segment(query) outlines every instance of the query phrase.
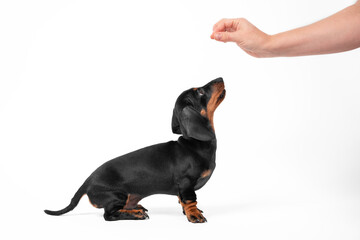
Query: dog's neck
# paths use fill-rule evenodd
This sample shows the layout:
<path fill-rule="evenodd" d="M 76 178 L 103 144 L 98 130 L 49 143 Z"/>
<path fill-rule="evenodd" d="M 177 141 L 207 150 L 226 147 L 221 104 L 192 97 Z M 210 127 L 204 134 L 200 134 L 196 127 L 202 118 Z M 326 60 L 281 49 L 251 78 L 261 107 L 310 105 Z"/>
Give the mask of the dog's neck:
<path fill-rule="evenodd" d="M 181 135 L 178 140 L 179 144 L 180 144 L 190 149 L 194 152 L 195 152 L 200 156 L 211 161 L 211 160 L 215 160 L 215 154 L 217 146 L 217 142 L 216 138 L 213 139 L 209 141 L 202 141 L 192 138 L 185 138 Z"/>

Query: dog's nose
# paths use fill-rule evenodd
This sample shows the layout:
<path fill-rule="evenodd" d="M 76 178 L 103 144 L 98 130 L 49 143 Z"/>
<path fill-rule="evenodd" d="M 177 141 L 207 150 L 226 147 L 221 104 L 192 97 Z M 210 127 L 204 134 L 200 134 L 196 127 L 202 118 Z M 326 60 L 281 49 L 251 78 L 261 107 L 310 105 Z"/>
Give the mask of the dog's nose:
<path fill-rule="evenodd" d="M 223 78 L 219 77 L 220 78 L 215 78 L 217 79 L 213 80 L 208 84 L 212 86 L 219 84 L 222 85 L 224 85 L 224 83 Z"/>
<path fill-rule="evenodd" d="M 216 83 L 223 82 L 223 78 L 221 77 L 217 78 L 216 79 L 212 81 L 212 83 Z"/>
<path fill-rule="evenodd" d="M 204 86 L 202 87 L 204 88 L 208 88 L 213 86 L 217 84 L 225 85 L 224 84 L 223 78 L 219 77 L 220 78 L 217 78 L 211 81 L 207 84 Z"/>

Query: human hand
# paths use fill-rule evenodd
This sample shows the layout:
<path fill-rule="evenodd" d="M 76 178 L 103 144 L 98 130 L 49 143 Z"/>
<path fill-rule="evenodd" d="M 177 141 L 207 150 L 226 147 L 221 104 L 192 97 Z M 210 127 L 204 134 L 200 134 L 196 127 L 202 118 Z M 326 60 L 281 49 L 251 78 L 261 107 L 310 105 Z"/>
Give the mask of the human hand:
<path fill-rule="evenodd" d="M 271 57 L 272 55 L 270 50 L 268 46 L 271 38 L 271 36 L 263 32 L 257 28 L 247 20 L 243 18 L 236 19 L 223 19 L 216 23 L 213 28 L 213 32 L 211 35 L 211 39 L 223 42 L 234 42 L 242 49 L 251 56 L 256 57 Z"/>

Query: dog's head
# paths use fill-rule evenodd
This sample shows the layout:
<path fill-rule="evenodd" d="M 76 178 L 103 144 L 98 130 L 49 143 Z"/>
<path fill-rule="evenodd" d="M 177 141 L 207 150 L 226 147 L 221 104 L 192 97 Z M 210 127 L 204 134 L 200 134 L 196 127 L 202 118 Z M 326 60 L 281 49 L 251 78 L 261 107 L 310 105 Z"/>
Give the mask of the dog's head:
<path fill-rule="evenodd" d="M 192 88 L 183 92 L 178 98 L 174 108 L 172 120 L 172 131 L 177 134 L 181 134 L 186 138 L 192 138 L 203 141 L 209 141 L 215 138 L 213 119 L 214 112 L 223 100 L 225 96 L 226 92 L 224 88 L 224 83 L 222 78 L 218 78 L 199 88 Z"/>

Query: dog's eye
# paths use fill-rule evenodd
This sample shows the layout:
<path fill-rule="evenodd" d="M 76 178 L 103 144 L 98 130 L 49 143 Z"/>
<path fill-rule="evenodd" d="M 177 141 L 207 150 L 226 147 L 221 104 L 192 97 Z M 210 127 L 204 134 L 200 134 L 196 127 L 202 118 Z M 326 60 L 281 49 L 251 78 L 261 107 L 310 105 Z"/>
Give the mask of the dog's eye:
<path fill-rule="evenodd" d="M 204 91 L 202 88 L 198 88 L 200 89 L 197 89 L 197 91 L 200 96 L 204 95 L 205 92 Z"/>

